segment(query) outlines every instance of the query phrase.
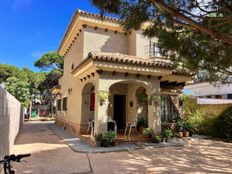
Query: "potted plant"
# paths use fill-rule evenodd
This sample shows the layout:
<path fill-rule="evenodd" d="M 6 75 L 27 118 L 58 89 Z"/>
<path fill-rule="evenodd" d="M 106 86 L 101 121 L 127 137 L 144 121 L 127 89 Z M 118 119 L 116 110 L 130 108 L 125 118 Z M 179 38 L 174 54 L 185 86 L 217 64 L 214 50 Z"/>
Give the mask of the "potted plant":
<path fill-rule="evenodd" d="M 140 134 L 144 133 L 143 132 L 144 127 L 147 127 L 147 121 L 142 117 L 138 117 L 137 124 L 137 129 Z"/>
<path fill-rule="evenodd" d="M 154 143 L 160 143 L 161 141 L 161 135 L 159 134 L 155 135 L 152 137 L 152 138 L 151 142 Z"/>
<path fill-rule="evenodd" d="M 189 137 L 190 126 L 186 120 L 183 124 L 183 136 L 185 137 Z"/>
<path fill-rule="evenodd" d="M 189 132 L 189 136 L 193 136 L 192 135 L 194 131 L 194 125 L 190 122 L 192 121 L 187 120 L 185 123 L 185 129 Z"/>
<path fill-rule="evenodd" d="M 143 136 L 147 139 L 151 138 L 152 136 L 152 130 L 150 128 L 147 128 L 143 129 Z"/>
<path fill-rule="evenodd" d="M 103 147 L 107 147 L 113 144 L 113 140 L 114 140 L 116 136 L 116 132 L 109 130 L 111 131 L 106 132 L 103 137 L 101 144 Z"/>
<path fill-rule="evenodd" d="M 165 138 L 163 130 L 160 134 L 161 142 L 164 143 L 166 142 L 166 136 Z"/>
<path fill-rule="evenodd" d="M 166 139 L 166 142 L 170 140 L 173 136 L 173 133 L 171 129 L 166 129 L 163 131 L 163 135 Z"/>
<path fill-rule="evenodd" d="M 103 134 L 96 134 L 94 135 L 95 141 L 97 146 L 101 146 L 101 143 L 103 139 Z"/>
<path fill-rule="evenodd" d="M 99 91 L 98 94 L 98 98 L 100 102 L 100 103 L 102 106 L 105 101 L 106 100 L 108 99 L 109 95 L 110 95 L 108 91 L 101 90 L 103 91 Z"/>
<path fill-rule="evenodd" d="M 183 136 L 183 130 L 184 128 L 183 123 L 180 119 L 179 121 L 177 121 L 176 125 L 175 129 L 176 127 L 177 136 L 180 138 L 184 137 Z"/>

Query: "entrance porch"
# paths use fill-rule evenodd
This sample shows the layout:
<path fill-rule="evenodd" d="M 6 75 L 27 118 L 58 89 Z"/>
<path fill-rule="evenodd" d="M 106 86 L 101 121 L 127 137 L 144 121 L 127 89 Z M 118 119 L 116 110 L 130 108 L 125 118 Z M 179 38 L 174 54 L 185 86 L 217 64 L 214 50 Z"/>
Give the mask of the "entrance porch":
<path fill-rule="evenodd" d="M 133 131 L 129 137 L 129 126 L 128 131 L 124 134 L 126 128 L 128 123 L 135 123 L 132 127 L 132 131 L 136 129 L 136 121 L 140 118 L 142 118 L 147 121 L 147 127 L 157 133 L 161 131 L 161 120 L 166 121 L 171 114 L 177 112 L 172 101 L 170 101 L 171 97 L 166 97 L 167 95 L 160 95 L 159 82 L 156 76 L 150 79 L 141 76 L 139 81 L 136 77 L 125 77 L 122 73 L 109 77 L 112 74 L 109 72 L 104 72 L 104 76 L 94 83 L 88 82 L 84 85 L 82 92 L 82 112 L 81 125 L 85 125 L 81 135 L 86 138 L 89 133 L 92 137 L 95 134 L 99 134 L 111 130 L 117 131 L 118 135 L 118 139 L 122 139 L 122 141 L 141 140 L 144 138 L 137 133 L 133 135 Z M 172 118 L 177 118 L 178 114 L 172 116 Z M 109 122 L 116 124 L 114 125 L 109 125 Z"/>

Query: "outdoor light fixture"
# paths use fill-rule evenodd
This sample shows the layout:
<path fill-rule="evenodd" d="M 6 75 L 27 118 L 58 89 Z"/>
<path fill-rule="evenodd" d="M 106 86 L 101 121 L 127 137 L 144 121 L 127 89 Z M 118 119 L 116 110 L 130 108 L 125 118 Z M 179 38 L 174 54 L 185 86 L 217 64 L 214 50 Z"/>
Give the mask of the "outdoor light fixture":
<path fill-rule="evenodd" d="M 130 101 L 130 106 L 132 109 L 133 105 L 133 101 Z"/>
<path fill-rule="evenodd" d="M 68 88 L 68 94 L 71 94 L 72 90 L 72 88 Z"/>

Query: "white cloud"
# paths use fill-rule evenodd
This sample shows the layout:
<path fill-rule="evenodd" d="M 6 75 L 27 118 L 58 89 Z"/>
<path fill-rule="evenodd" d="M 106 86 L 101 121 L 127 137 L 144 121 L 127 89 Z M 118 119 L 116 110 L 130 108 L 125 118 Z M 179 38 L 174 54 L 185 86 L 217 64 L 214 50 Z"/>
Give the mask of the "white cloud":
<path fill-rule="evenodd" d="M 13 0 L 12 8 L 15 10 L 18 10 L 27 6 L 30 6 L 32 4 L 32 0 Z"/>

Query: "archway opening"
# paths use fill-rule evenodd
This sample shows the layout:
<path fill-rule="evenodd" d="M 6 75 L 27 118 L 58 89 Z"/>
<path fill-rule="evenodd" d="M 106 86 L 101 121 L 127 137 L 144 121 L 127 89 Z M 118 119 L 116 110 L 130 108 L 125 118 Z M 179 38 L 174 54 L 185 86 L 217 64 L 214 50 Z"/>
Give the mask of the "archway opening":
<path fill-rule="evenodd" d="M 95 103 L 95 88 L 93 83 L 87 83 L 84 87 L 82 91 L 82 107 L 81 118 L 81 122 L 82 124 L 86 124 L 87 126 L 88 121 L 92 120 L 94 119 Z"/>
<path fill-rule="evenodd" d="M 115 120 L 117 124 L 118 130 L 124 130 L 127 122 L 131 122 L 137 119 L 138 116 L 142 117 L 146 119 L 147 119 L 148 109 L 148 97 L 146 93 L 146 84 L 142 82 L 134 81 L 122 81 L 113 84 L 109 87 L 110 95 L 109 99 L 108 116 L 111 119 Z M 143 100 L 145 101 L 140 101 Z"/>

